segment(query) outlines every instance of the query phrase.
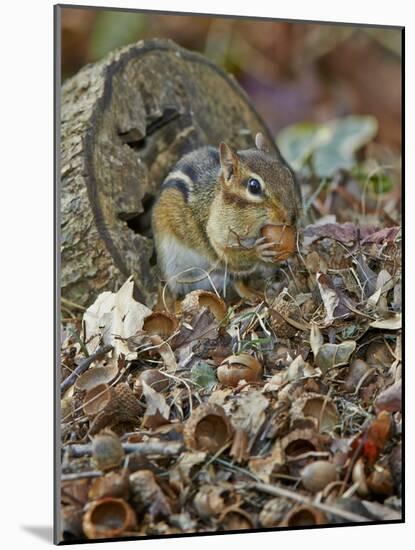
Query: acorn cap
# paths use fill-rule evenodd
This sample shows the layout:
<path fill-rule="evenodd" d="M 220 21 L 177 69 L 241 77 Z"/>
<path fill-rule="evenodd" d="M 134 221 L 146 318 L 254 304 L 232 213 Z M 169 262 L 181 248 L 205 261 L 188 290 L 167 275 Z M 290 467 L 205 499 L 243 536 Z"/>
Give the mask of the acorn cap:
<path fill-rule="evenodd" d="M 157 392 L 162 392 L 168 389 L 170 384 L 170 379 L 163 373 L 157 369 L 147 369 L 142 372 L 138 377 L 134 383 L 133 390 L 134 393 L 137 398 L 141 397 L 143 392 L 142 381 L 143 381 L 154 390 Z"/>
<path fill-rule="evenodd" d="M 116 365 L 109 365 L 107 366 L 99 366 L 90 368 L 85 372 L 76 380 L 75 387 L 78 389 L 87 391 L 92 389 L 98 385 L 102 384 L 106 384 L 110 382 L 114 379 L 118 372 L 118 369 Z"/>
<path fill-rule="evenodd" d="M 216 404 L 205 403 L 194 409 L 192 414 L 186 422 L 183 433 L 185 445 L 189 448 L 198 451 L 208 452 L 214 454 L 229 442 L 233 434 L 232 426 L 223 408 Z"/>
<path fill-rule="evenodd" d="M 320 450 L 321 446 L 320 438 L 314 429 L 307 428 L 309 429 L 295 429 L 281 439 L 281 445 L 282 449 L 287 457 L 296 457 L 303 454 Z"/>
<path fill-rule="evenodd" d="M 320 432 L 331 431 L 339 422 L 340 418 L 336 406 L 332 400 L 325 395 L 309 392 L 294 401 L 290 413 L 293 420 L 301 418 L 313 418 L 316 425 Z"/>
<path fill-rule="evenodd" d="M 152 313 L 144 319 L 143 329 L 149 336 L 156 335 L 160 336 L 163 340 L 167 340 L 178 328 L 178 322 L 176 317 L 170 313 L 163 311 L 157 311 Z"/>
<path fill-rule="evenodd" d="M 307 505 L 299 505 L 290 510 L 286 515 L 280 524 L 280 526 L 289 527 L 303 526 L 310 525 L 320 525 L 326 523 L 326 519 L 323 513 L 317 509 L 311 506 Z"/>
<path fill-rule="evenodd" d="M 271 326 L 276 336 L 283 339 L 288 339 L 293 337 L 297 333 L 298 329 L 293 326 L 285 320 L 287 318 L 299 321 L 299 316 L 298 307 L 294 304 L 286 300 L 277 298 L 272 306 L 269 310 Z"/>
<path fill-rule="evenodd" d="M 136 518 L 135 513 L 128 503 L 124 499 L 118 498 L 108 497 L 91 502 L 83 518 L 83 530 L 87 538 L 92 539 L 114 538 L 120 536 L 126 531 L 134 529 L 136 525 Z"/>
<path fill-rule="evenodd" d="M 251 514 L 237 506 L 231 506 L 224 510 L 218 519 L 218 523 L 221 524 L 222 528 L 227 531 L 247 529 L 251 529 L 256 528 Z"/>
<path fill-rule="evenodd" d="M 112 427 L 121 423 L 127 423 L 136 424 L 138 423 L 141 407 L 137 399 L 132 391 L 126 383 L 120 383 L 110 389 L 110 399 L 104 408 L 96 416 L 90 426 L 89 434 L 94 435 L 107 426 Z"/>
<path fill-rule="evenodd" d="M 218 321 L 222 321 L 227 315 L 227 307 L 224 301 L 212 292 L 204 290 L 196 290 L 187 294 L 181 304 L 181 309 L 184 314 L 193 314 L 198 311 L 203 307 L 207 307 Z"/>

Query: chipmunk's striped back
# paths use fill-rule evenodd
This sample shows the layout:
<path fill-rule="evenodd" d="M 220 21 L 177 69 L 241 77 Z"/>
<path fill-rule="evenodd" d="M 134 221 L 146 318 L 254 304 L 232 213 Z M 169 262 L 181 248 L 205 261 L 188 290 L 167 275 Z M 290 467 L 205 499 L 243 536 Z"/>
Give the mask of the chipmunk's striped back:
<path fill-rule="evenodd" d="M 212 146 L 206 146 L 189 153 L 182 157 L 164 181 L 161 187 L 161 193 L 167 189 L 176 189 L 182 194 L 186 203 L 190 201 L 193 197 L 198 196 L 199 191 L 203 191 L 206 186 L 211 187 L 215 185 L 217 181 L 220 169 L 219 151 Z M 191 193 L 196 189 L 196 193 Z"/>

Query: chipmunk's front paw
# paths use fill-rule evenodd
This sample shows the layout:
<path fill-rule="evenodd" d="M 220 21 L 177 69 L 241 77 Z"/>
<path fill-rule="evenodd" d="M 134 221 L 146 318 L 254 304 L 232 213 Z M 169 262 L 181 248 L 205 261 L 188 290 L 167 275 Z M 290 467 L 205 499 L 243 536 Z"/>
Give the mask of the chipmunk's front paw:
<path fill-rule="evenodd" d="M 261 237 L 255 241 L 254 246 L 257 255 L 260 260 L 264 262 L 271 262 L 275 261 L 275 247 L 279 244 L 275 242 L 268 242 L 265 237 Z"/>

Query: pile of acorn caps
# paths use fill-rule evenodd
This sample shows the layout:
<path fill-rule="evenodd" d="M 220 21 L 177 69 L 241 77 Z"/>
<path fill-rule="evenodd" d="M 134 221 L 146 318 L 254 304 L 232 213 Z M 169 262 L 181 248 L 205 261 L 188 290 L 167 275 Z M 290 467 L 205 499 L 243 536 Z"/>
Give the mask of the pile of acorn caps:
<path fill-rule="evenodd" d="M 391 412 L 383 410 L 353 438 L 338 437 L 341 420 L 338 400 L 331 397 L 322 379 L 309 371 L 307 363 L 264 379 L 264 367 L 259 355 L 251 352 L 228 353 L 225 327 L 229 319 L 227 306 L 214 292 L 193 291 L 182 301 L 180 315 L 162 311 L 153 312 L 145 319 L 141 333 L 131 338 L 131 348 L 145 351 L 140 356 L 146 366 L 161 363 L 163 367 L 139 369 L 139 373 L 120 377 L 120 366 L 101 366 L 88 370 L 77 380 L 75 390 L 78 399 L 82 399 L 82 415 L 87 419 L 89 443 L 82 445 L 65 444 L 66 464 L 76 471 L 76 467 L 95 469 L 89 478 L 62 481 L 63 530 L 78 538 L 84 536 L 91 539 L 154 533 L 154 523 L 165 524 L 160 533 L 166 533 L 322 524 L 333 519 L 312 502 L 300 503 L 282 497 L 266 498 L 259 514 L 248 510 L 233 484 L 208 484 L 192 473 L 213 457 L 227 456 L 253 479 L 271 484 L 278 479 L 291 479 L 301 483 L 300 489 L 327 503 L 337 503 L 347 490 L 353 496 L 383 500 L 393 495 L 397 486 L 399 459 L 379 460 L 382 451 L 393 435 L 394 424 Z M 269 396 L 267 446 L 267 453 L 252 454 L 256 436 L 235 423 L 229 408 L 210 399 L 216 388 L 189 397 L 182 420 L 171 417 L 166 395 L 174 387 L 188 384 L 187 377 L 176 372 L 175 343 L 179 342 L 183 326 L 191 334 L 196 319 L 206 307 L 216 324 L 214 365 L 219 389 L 228 388 L 227 396 L 237 405 L 248 393 L 264 389 L 263 395 Z M 269 309 L 267 321 L 277 338 L 291 338 L 296 332 L 297 309 L 284 300 L 276 300 Z M 364 378 L 366 383 L 372 374 L 366 362 L 360 359 L 351 363 L 344 389 L 352 389 Z M 62 416 L 64 420 L 77 420 L 73 405 L 65 402 Z M 180 502 L 180 493 L 191 484 L 192 499 Z M 159 473 L 169 471 L 169 482 L 163 481 Z M 184 509 L 187 513 L 188 525 L 180 516 Z M 187 468 L 181 462 L 190 462 Z"/>

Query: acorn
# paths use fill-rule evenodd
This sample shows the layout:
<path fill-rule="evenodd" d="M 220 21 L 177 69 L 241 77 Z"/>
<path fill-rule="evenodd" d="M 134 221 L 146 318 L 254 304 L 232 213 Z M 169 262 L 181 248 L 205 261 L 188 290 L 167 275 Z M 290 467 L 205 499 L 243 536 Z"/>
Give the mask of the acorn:
<path fill-rule="evenodd" d="M 92 457 L 95 464 L 98 469 L 104 471 L 119 467 L 124 459 L 125 454 L 120 439 L 115 433 L 108 429 L 104 429 L 92 439 Z"/>
<path fill-rule="evenodd" d="M 270 225 L 272 224 L 262 227 L 261 234 L 266 240 L 266 242 L 272 243 L 272 242 L 276 243 L 274 247 L 275 253 L 273 260 L 276 263 L 284 261 L 294 253 L 296 249 L 296 243 L 297 235 L 294 227 L 287 225 Z"/>
<path fill-rule="evenodd" d="M 175 316 L 167 312 L 163 311 L 157 311 L 150 314 L 144 321 L 143 325 L 143 329 L 147 334 L 151 336 L 156 335 L 160 336 L 163 340 L 167 340 L 178 328 L 178 322 Z"/>
<path fill-rule="evenodd" d="M 198 311 L 203 307 L 207 307 L 218 321 L 222 321 L 227 315 L 227 307 L 224 301 L 213 292 L 202 290 L 196 290 L 187 294 L 181 303 L 181 309 L 184 314 L 193 314 Z"/>
<path fill-rule="evenodd" d="M 226 358 L 217 369 L 217 378 L 222 384 L 235 387 L 242 380 L 249 382 L 258 381 L 262 375 L 262 365 L 256 358 L 246 353 L 242 353 L 237 355 L 232 355 Z"/>
<path fill-rule="evenodd" d="M 136 397 L 139 398 L 142 396 L 142 380 L 153 389 L 157 392 L 162 392 L 168 389 L 170 384 L 169 378 L 158 369 L 147 369 L 140 374 L 138 378 L 134 381 L 133 391 Z"/>
<path fill-rule="evenodd" d="M 286 515 L 280 524 L 280 526 L 288 527 L 292 527 L 314 525 L 320 525 L 326 523 L 326 519 L 323 513 L 317 509 L 311 506 L 307 505 L 300 505 L 291 509 Z"/>
<path fill-rule="evenodd" d="M 314 493 L 321 491 L 330 483 L 337 480 L 337 473 L 336 466 L 332 463 L 327 461 L 319 460 L 314 462 L 313 462 L 304 467 L 301 473 L 301 480 L 304 487 L 308 490 Z"/>
<path fill-rule="evenodd" d="M 202 451 L 214 454 L 222 448 L 231 440 L 233 433 L 232 426 L 223 408 L 216 404 L 205 403 L 195 409 L 185 425 L 183 432 L 184 442 L 188 448 L 198 451 Z"/>
<path fill-rule="evenodd" d="M 126 531 L 130 531 L 136 527 L 136 518 L 135 513 L 128 503 L 124 500 L 120 498 L 107 497 L 90 503 L 83 519 L 83 530 L 87 538 L 92 539 L 98 539 L 119 537 Z"/>

